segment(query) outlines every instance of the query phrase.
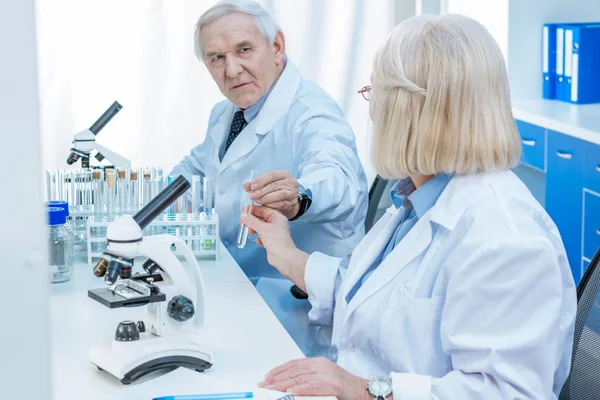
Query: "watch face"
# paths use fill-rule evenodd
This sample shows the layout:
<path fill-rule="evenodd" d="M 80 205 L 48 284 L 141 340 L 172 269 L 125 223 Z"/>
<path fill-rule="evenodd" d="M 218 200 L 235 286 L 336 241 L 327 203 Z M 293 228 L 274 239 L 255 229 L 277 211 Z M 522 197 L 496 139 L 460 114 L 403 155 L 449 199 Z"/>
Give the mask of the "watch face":
<path fill-rule="evenodd" d="M 385 397 L 392 392 L 392 388 L 391 383 L 388 379 L 384 378 L 376 378 L 369 382 L 369 390 L 373 395 Z"/>

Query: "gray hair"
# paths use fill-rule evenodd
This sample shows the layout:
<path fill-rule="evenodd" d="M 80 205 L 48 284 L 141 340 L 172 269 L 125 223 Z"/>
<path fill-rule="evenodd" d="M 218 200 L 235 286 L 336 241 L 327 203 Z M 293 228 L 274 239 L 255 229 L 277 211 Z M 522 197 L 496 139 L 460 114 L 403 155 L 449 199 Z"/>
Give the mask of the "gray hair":
<path fill-rule="evenodd" d="M 269 44 L 273 44 L 278 31 L 281 31 L 280 26 L 260 4 L 251 0 L 221 0 L 201 15 L 195 26 L 194 43 L 194 48 L 196 56 L 200 61 L 204 61 L 204 53 L 203 44 L 200 36 L 202 28 L 206 25 L 226 15 L 237 12 L 249 15 L 255 17 L 258 30 L 260 31 L 267 40 Z"/>

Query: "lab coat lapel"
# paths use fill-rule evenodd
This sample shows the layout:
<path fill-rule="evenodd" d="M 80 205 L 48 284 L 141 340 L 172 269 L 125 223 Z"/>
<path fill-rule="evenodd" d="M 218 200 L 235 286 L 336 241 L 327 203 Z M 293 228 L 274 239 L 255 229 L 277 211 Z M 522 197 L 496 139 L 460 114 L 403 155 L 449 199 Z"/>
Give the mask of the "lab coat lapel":
<path fill-rule="evenodd" d="M 416 258 L 427 249 L 432 240 L 432 234 L 430 213 L 426 213 L 412 228 L 394 249 L 378 267 L 366 281 L 349 303 L 345 314 L 344 323 L 348 320 L 353 311 L 375 293 L 392 280 Z M 361 278 L 366 268 L 361 264 L 362 273 L 360 273 Z M 379 249 L 378 254 L 383 249 Z M 368 263 L 367 267 L 372 264 Z"/>
<path fill-rule="evenodd" d="M 231 123 L 233 115 L 234 109 L 233 104 L 229 103 L 227 107 L 220 117 L 219 121 L 215 125 L 208 133 L 215 147 L 214 151 L 212 151 L 212 162 L 214 166 L 216 171 L 220 171 L 221 161 L 219 158 L 220 147 L 224 142 L 229 132 L 229 127 Z"/>
<path fill-rule="evenodd" d="M 223 159 L 221 167 L 222 172 L 235 162 L 251 152 L 259 143 L 263 136 L 272 131 L 278 122 L 287 115 L 293 100 L 301 81 L 301 76 L 295 65 L 288 60 L 284 70 L 272 90 L 255 119 L 246 127 L 234 141 L 228 150 Z"/>
<path fill-rule="evenodd" d="M 340 299 L 344 302 L 349 292 L 350 292 L 379 255 L 385 248 L 396 229 L 402 216 L 398 209 L 391 205 L 386 211 L 380 222 L 371 230 L 363 240 L 358 248 L 353 253 L 348 269 L 350 274 L 344 281 L 341 290 L 342 297 Z"/>

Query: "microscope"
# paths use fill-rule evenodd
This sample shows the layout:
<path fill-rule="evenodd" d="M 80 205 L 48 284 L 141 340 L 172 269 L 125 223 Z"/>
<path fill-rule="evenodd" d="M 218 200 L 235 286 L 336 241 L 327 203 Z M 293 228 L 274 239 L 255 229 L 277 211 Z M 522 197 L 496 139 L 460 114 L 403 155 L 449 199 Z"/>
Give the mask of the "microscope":
<path fill-rule="evenodd" d="M 197 261 L 193 253 L 182 239 L 169 235 L 143 236 L 142 231 L 170 205 L 190 188 L 190 184 L 181 174 L 134 216 L 123 215 L 107 227 L 107 249 L 94 268 L 94 275 L 104 278 L 107 287 L 88 290 L 88 297 L 110 308 L 142 306 L 147 307 L 147 318 L 145 322 L 123 321 L 118 324 L 112 342 L 93 347 L 89 352 L 89 360 L 100 369 L 109 372 L 124 384 L 128 384 L 153 371 L 185 367 L 201 372 L 211 367 L 211 356 L 202 346 L 200 333 L 204 323 L 204 285 Z M 144 256 L 146 260 L 143 265 L 144 273 L 131 274 L 135 256 Z M 172 250 L 173 245 L 184 255 L 187 265 L 183 265 Z"/>
<path fill-rule="evenodd" d="M 90 164 L 90 154 L 94 151 L 96 152 L 95 157 L 98 162 L 102 162 L 105 158 L 112 163 L 115 168 L 131 169 L 131 161 L 96 142 L 96 136 L 113 117 L 123 108 L 116 100 L 90 128 L 76 134 L 73 140 L 73 146 L 70 151 L 70 154 L 67 160 L 67 164 L 71 165 L 81 159 L 82 163 L 82 168 L 89 168 Z"/>

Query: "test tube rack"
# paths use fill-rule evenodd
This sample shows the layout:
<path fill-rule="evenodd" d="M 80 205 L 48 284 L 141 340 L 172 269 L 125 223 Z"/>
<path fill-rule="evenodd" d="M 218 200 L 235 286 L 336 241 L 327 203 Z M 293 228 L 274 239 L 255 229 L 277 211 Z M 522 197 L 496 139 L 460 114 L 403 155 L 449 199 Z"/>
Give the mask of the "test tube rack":
<path fill-rule="evenodd" d="M 204 214 L 174 214 L 166 213 L 152 222 L 143 232 L 144 236 L 149 236 L 161 234 L 171 234 L 184 240 L 196 257 L 218 260 L 220 256 L 219 235 L 219 222 L 218 215 L 214 212 L 209 217 Z M 87 219 L 86 229 L 87 245 L 87 255 L 88 263 L 92 265 L 93 260 L 101 257 L 106 248 L 106 229 L 115 218 L 100 217 L 91 215 Z M 173 250 L 176 255 L 181 256 L 183 255 L 175 246 Z"/>

